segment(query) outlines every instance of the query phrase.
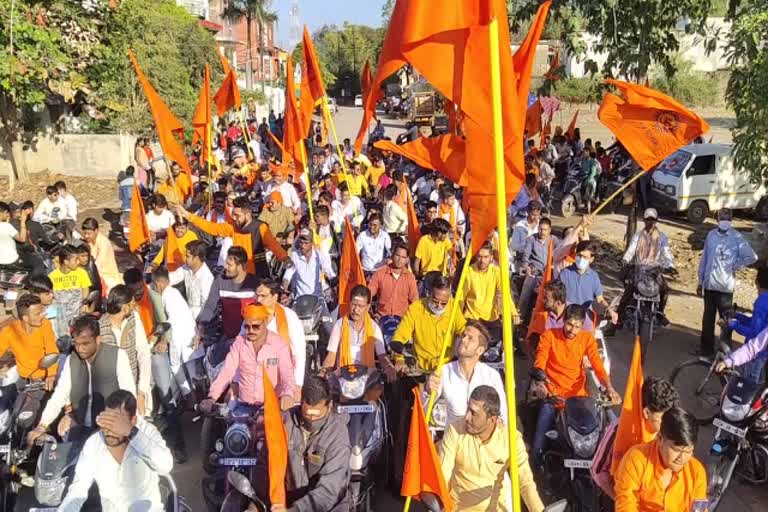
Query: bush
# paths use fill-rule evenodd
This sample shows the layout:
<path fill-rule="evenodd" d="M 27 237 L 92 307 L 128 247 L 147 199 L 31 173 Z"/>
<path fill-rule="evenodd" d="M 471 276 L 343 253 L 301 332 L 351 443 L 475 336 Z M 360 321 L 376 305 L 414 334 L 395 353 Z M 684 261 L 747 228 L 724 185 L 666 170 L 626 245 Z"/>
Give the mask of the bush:
<path fill-rule="evenodd" d="M 723 101 L 723 92 L 720 86 L 720 80 L 716 73 L 707 73 L 690 70 L 681 70 L 672 77 L 657 77 L 650 80 L 651 87 L 665 93 L 688 106 L 696 107 L 721 105 Z"/>
<path fill-rule="evenodd" d="M 579 78 L 567 77 L 553 83 L 553 94 L 560 98 L 561 101 L 572 103 L 589 103 L 599 101 L 601 96 L 600 82 L 598 79 L 590 77 Z"/>

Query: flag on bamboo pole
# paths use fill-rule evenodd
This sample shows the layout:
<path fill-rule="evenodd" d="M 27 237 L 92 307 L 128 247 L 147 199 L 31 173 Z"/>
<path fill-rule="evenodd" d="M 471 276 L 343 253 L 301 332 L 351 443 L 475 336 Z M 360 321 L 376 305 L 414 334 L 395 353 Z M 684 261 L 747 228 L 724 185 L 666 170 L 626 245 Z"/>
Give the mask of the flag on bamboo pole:
<path fill-rule="evenodd" d="M 339 318 L 345 315 L 349 312 L 350 293 L 353 287 L 357 285 L 366 285 L 364 273 L 357 248 L 353 230 L 349 219 L 345 217 L 345 224 L 342 251 L 339 267 L 338 296 L 339 304 Z"/>
<path fill-rule="evenodd" d="M 269 491 L 269 498 L 272 505 L 287 505 L 285 484 L 288 456 L 288 447 L 287 436 L 283 422 L 282 415 L 278 398 L 265 366 L 263 366 L 264 398 L 264 430 L 267 447 Z"/>
<path fill-rule="evenodd" d="M 622 97 L 610 93 L 606 94 L 598 112 L 598 118 L 618 139 L 641 168 L 648 170 L 681 147 L 688 144 L 696 138 L 709 130 L 709 126 L 704 119 L 672 98 L 658 91 L 636 84 L 608 79 L 607 83 L 616 86 Z"/>
<path fill-rule="evenodd" d="M 129 230 L 128 245 L 130 252 L 136 252 L 140 247 L 149 242 L 150 238 L 150 232 L 147 223 L 140 191 L 138 184 L 138 180 L 134 178 L 131 200 L 131 209 L 129 217 Z"/>
<path fill-rule="evenodd" d="M 625 453 L 634 445 L 650 442 L 654 438 L 654 434 L 648 429 L 643 415 L 642 390 L 644 380 L 642 367 L 641 346 L 639 337 L 636 337 L 632 359 L 623 400 L 622 409 L 617 428 L 613 447 L 610 470 L 611 474 L 615 473 Z"/>
<path fill-rule="evenodd" d="M 210 157 L 208 139 L 212 126 L 212 109 L 210 91 L 210 71 L 208 63 L 205 64 L 204 78 L 196 109 L 193 116 L 192 125 L 194 130 L 193 137 L 193 144 L 202 141 L 201 162 L 207 162 Z"/>
<path fill-rule="evenodd" d="M 463 187 L 467 186 L 466 165 L 465 157 L 466 147 L 464 139 L 458 136 L 448 134 L 429 138 L 421 136 L 416 140 L 400 145 L 388 140 L 381 140 L 374 143 L 374 147 L 401 155 L 422 167 L 438 171 L 451 181 Z"/>
<path fill-rule="evenodd" d="M 553 250 L 553 240 L 550 238 L 547 260 L 542 279 L 538 291 L 537 299 L 533 310 L 527 331 L 526 340 L 530 339 L 533 334 L 542 334 L 546 329 L 546 322 L 548 314 L 544 306 L 545 296 L 545 286 L 552 280 Z"/>
<path fill-rule="evenodd" d="M 541 103 L 538 99 L 526 110 L 525 129 L 529 137 L 530 137 L 542 131 L 542 126 L 541 121 L 543 110 Z"/>
<path fill-rule="evenodd" d="M 283 143 L 284 150 L 290 154 L 292 159 L 296 164 L 295 179 L 301 175 L 306 165 L 306 153 L 302 150 L 305 137 L 309 130 L 309 126 L 304 126 L 298 104 L 295 87 L 292 57 L 288 54 L 286 69 L 286 83 Z"/>
<path fill-rule="evenodd" d="M 176 135 L 183 138 L 184 128 L 182 124 L 171 111 L 148 80 L 141 69 L 132 51 L 128 49 L 129 56 L 150 108 L 159 140 L 165 159 L 171 162 L 177 162 L 191 179 L 191 168 L 182 148 L 179 144 Z"/>
<path fill-rule="evenodd" d="M 241 107 L 241 98 L 239 89 L 234 71 L 230 69 L 213 98 L 217 108 L 217 112 L 219 116 L 223 116 L 228 111 L 232 109 L 239 111 Z"/>
<path fill-rule="evenodd" d="M 410 190 L 406 186 L 407 216 L 407 234 L 409 255 L 414 257 L 418 242 L 421 236 L 421 229 L 418 217 L 416 212 L 412 194 Z"/>
<path fill-rule="evenodd" d="M 568 126 L 566 131 L 566 135 L 571 139 L 575 138 L 575 133 L 576 125 L 580 109 L 577 109 L 577 110 L 574 114 Z"/>
<path fill-rule="evenodd" d="M 412 391 L 414 395 L 414 403 L 411 418 L 401 489 L 401 496 L 409 496 L 420 500 L 421 493 L 428 493 L 436 496 L 440 501 L 443 508 L 446 512 L 450 512 L 455 509 L 449 491 L 443 476 L 441 464 L 429 430 L 426 423 L 422 401 L 418 387 L 414 387 Z"/>
<path fill-rule="evenodd" d="M 526 110 L 537 47 L 543 31 L 551 4 L 551 0 L 547 0 L 539 6 L 536 14 L 528 33 L 520 46 L 513 56 L 513 65 L 517 83 L 517 97 L 519 102 L 520 108 L 519 112 L 525 112 Z"/>
<path fill-rule="evenodd" d="M 309 32 L 305 24 L 303 33 L 302 56 L 302 79 L 300 88 L 301 104 L 301 115 L 303 120 L 304 126 L 309 127 L 315 105 L 318 100 L 323 100 L 326 94 L 320 69 L 320 64 Z"/>
<path fill-rule="evenodd" d="M 524 176 L 522 132 L 525 110 L 518 114 L 517 83 L 513 69 L 505 2 L 501 0 L 486 0 L 462 3 L 457 9 L 445 9 L 442 1 L 436 0 L 413 2 L 399 0 L 395 5 L 370 92 L 365 101 L 363 119 L 356 140 L 356 150 L 360 149 L 377 102 L 382 96 L 380 86 L 386 78 L 408 63 L 449 100 L 456 104 L 463 114 L 463 131 L 466 136 L 466 160 L 469 185 L 465 196 L 472 221 L 474 251 L 487 239 L 496 227 L 495 177 L 487 172 L 494 167 L 493 134 L 490 75 L 487 68 L 490 56 L 489 23 L 495 17 L 499 24 L 500 72 L 502 82 L 510 87 L 502 97 L 502 110 L 506 179 L 506 202 L 510 203 L 521 187 Z"/>

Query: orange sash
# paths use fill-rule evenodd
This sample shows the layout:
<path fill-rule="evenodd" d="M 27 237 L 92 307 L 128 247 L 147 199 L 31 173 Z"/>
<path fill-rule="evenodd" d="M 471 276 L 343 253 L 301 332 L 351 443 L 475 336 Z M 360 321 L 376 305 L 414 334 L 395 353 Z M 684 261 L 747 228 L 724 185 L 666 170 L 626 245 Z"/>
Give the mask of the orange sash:
<path fill-rule="evenodd" d="M 148 338 L 154 329 L 154 309 L 149 295 L 150 293 L 149 288 L 144 285 L 145 287 L 144 293 L 141 300 L 137 304 L 140 318 L 146 334 Z"/>
<path fill-rule="evenodd" d="M 290 343 L 290 338 L 286 314 L 283 306 L 279 304 L 276 304 L 274 314 L 276 322 L 278 333 L 281 338 L 287 343 L 289 350 L 291 346 Z"/>
<path fill-rule="evenodd" d="M 448 221 L 450 225 L 452 230 L 455 232 L 457 228 L 456 223 L 456 217 L 454 208 L 450 205 L 441 202 L 439 206 L 439 217 L 445 219 L 446 215 L 448 216 Z"/>
<path fill-rule="evenodd" d="M 369 368 L 375 367 L 375 343 L 373 323 L 370 316 L 366 315 L 364 322 L 364 342 L 361 351 L 361 364 Z M 341 337 L 339 347 L 339 368 L 355 364 L 351 354 L 349 317 L 345 316 L 342 321 Z"/>

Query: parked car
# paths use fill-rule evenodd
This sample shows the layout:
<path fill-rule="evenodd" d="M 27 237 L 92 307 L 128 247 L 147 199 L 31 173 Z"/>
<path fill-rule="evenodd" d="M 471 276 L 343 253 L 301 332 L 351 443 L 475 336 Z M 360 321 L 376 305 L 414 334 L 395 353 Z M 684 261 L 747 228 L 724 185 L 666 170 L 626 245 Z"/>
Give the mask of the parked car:
<path fill-rule="evenodd" d="M 680 149 L 661 162 L 654 171 L 651 182 L 652 202 L 659 209 L 674 212 L 684 212 L 691 223 L 702 223 L 711 213 L 723 208 L 729 208 L 733 210 L 753 210 L 759 219 L 768 219 L 768 189 L 761 183 L 751 183 L 749 173 L 745 170 L 735 168 L 732 154 L 733 146 L 728 144 L 691 144 Z"/>
<path fill-rule="evenodd" d="M 335 115 L 338 111 L 338 107 L 335 99 L 330 97 L 326 97 L 326 101 L 328 106 L 328 109 L 331 115 Z M 322 115 L 322 110 L 320 105 L 318 105 L 315 110 L 315 114 Z"/>
<path fill-rule="evenodd" d="M 363 96 L 361 95 L 356 95 L 354 101 L 354 106 L 357 107 L 362 107 L 363 105 Z"/>

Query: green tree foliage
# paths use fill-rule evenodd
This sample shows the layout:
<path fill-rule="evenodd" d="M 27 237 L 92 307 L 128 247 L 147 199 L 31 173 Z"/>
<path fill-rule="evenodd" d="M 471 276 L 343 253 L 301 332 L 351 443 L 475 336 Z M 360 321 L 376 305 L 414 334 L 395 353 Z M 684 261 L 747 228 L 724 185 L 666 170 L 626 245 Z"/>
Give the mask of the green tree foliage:
<path fill-rule="evenodd" d="M 736 125 L 732 132 L 735 148 L 735 159 L 738 167 L 747 171 L 755 181 L 768 181 L 768 101 L 765 88 L 768 83 L 768 49 L 765 44 L 768 39 L 768 0 L 752 0 L 748 2 L 742 2 L 734 19 L 729 37 L 727 55 L 731 63 L 731 73 L 725 98 L 736 115 Z"/>

